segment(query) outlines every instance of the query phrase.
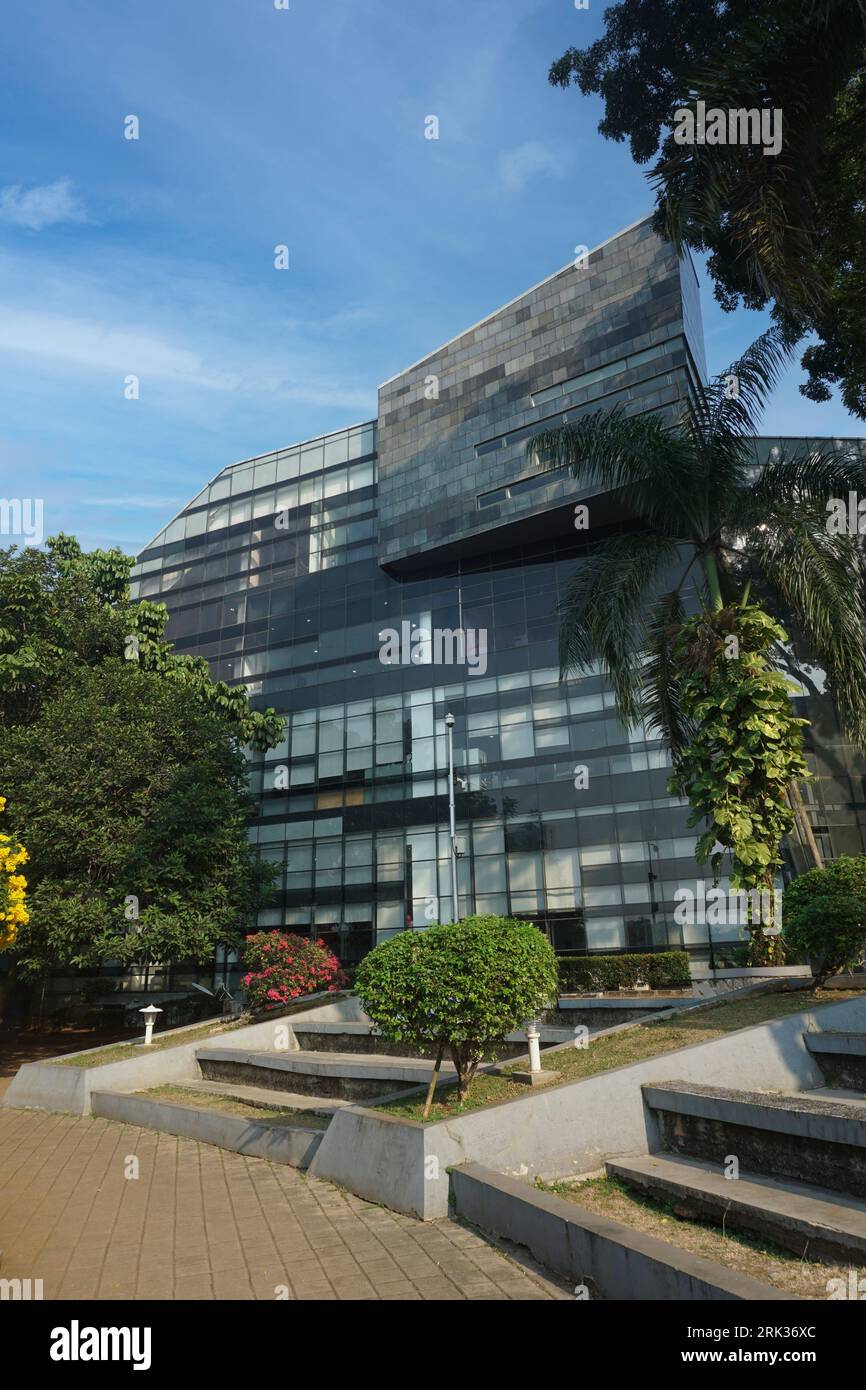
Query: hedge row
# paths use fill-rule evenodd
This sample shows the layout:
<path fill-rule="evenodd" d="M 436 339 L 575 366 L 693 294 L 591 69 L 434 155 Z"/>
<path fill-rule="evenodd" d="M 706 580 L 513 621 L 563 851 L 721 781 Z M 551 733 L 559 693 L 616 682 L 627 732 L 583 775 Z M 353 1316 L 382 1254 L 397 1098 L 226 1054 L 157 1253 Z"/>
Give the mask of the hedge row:
<path fill-rule="evenodd" d="M 628 989 L 647 984 L 651 989 L 681 988 L 690 986 L 691 979 L 688 954 L 682 950 L 644 954 L 627 954 L 611 956 L 562 957 L 558 959 L 561 992 L 595 992 Z"/>

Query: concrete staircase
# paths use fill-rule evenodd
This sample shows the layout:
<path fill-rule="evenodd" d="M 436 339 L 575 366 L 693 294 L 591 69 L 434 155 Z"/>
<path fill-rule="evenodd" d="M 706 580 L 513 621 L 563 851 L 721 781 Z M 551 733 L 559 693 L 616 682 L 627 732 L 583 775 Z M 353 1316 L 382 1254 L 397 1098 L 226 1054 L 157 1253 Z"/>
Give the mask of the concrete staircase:
<path fill-rule="evenodd" d="M 798 1254 L 866 1265 L 866 1094 L 852 1086 L 834 1084 L 798 1092 L 744 1091 L 672 1080 L 642 1086 L 655 1152 L 608 1162 L 605 1170 L 640 1195 L 668 1202 L 678 1216 L 689 1216 L 769 1240 Z M 803 1038 L 829 1083 L 857 1080 L 866 1061 L 866 1034 L 808 1033 Z M 738 1161 L 738 1177 L 727 1177 L 733 1157 Z"/>
<path fill-rule="evenodd" d="M 404 1048 L 373 1032 L 368 1022 L 329 1022 L 317 1020 L 292 1024 L 287 1050 L 253 1050 L 209 1043 L 196 1050 L 201 1077 L 222 1093 L 248 1099 L 252 1092 L 262 1104 L 273 1105 L 276 1096 L 291 1107 L 320 1101 L 325 1106 L 321 1113 L 331 1113 L 339 1105 L 380 1101 L 429 1084 L 435 1059 L 435 1053 L 407 1056 Z M 542 1047 L 572 1039 L 573 1030 L 550 1025 L 541 1025 Z M 526 1055 L 527 1045 L 524 1035 L 513 1034 L 499 1051 L 502 1059 Z M 445 1060 L 439 1069 L 442 1081 L 455 1079 L 454 1065 Z"/>
<path fill-rule="evenodd" d="M 433 1065 L 429 1059 L 372 1053 L 307 1050 L 251 1052 L 229 1048 L 208 1048 L 197 1053 L 203 1078 L 250 1086 L 260 1090 L 359 1103 L 375 1100 L 429 1083 Z M 442 1073 L 454 1075 L 453 1067 L 443 1062 Z"/>
<path fill-rule="evenodd" d="M 240 1152 L 304 1168 L 309 1165 L 335 1113 L 346 1106 L 369 1104 L 415 1091 L 422 1095 L 433 1074 L 434 1056 L 407 1056 L 401 1048 L 372 1031 L 369 1022 L 349 1018 L 329 1019 L 309 1017 L 292 1022 L 282 1031 L 283 1046 L 242 1046 L 229 1034 L 199 1044 L 185 1074 L 164 1087 L 140 1091 L 96 1089 L 91 1094 L 92 1113 L 203 1141 Z M 547 1024 L 541 1026 L 542 1046 L 572 1039 L 574 1030 Z M 502 1058 L 526 1055 L 526 1036 L 513 1034 L 501 1050 Z M 456 1078 L 453 1064 L 443 1061 L 439 1077 L 445 1082 Z"/>
<path fill-rule="evenodd" d="M 170 1088 L 132 1093 L 96 1089 L 91 1095 L 92 1113 L 191 1138 L 252 1156 L 308 1168 L 335 1113 L 343 1107 L 399 1095 L 429 1083 L 434 1063 L 428 1058 L 393 1055 L 398 1051 L 370 1032 L 369 1025 L 350 1021 L 318 1022 L 306 1026 L 299 1022 L 288 1029 L 285 1048 L 254 1048 L 229 1045 L 231 1034 L 195 1048 L 194 1073 L 172 1083 Z M 445 1062 L 440 1070 L 443 1078 L 455 1075 L 453 1066 Z"/>

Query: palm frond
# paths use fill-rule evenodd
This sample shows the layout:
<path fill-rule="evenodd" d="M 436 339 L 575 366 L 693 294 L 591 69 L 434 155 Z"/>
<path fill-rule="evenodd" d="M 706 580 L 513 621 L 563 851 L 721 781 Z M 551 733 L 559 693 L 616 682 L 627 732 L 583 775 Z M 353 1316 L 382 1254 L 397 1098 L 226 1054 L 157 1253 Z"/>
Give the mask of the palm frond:
<path fill-rule="evenodd" d="M 645 607 L 649 591 L 679 557 L 680 547 L 675 539 L 648 532 L 624 535 L 616 535 L 599 544 L 570 579 L 560 606 L 560 666 L 563 679 L 571 671 L 586 671 L 598 661 L 613 686 L 619 717 L 630 727 L 642 717 L 640 656 L 645 644 Z"/>
<path fill-rule="evenodd" d="M 682 713 L 679 695 L 681 669 L 673 654 L 673 645 L 678 631 L 686 617 L 679 586 L 660 598 L 650 611 L 645 629 L 645 656 L 641 674 L 641 705 L 649 732 L 659 732 L 676 760 L 681 749 L 687 745 L 691 730 Z"/>
<path fill-rule="evenodd" d="M 863 560 L 855 536 L 830 534 L 826 525 L 826 511 L 819 502 L 791 501 L 774 515 L 767 513 L 765 527 L 754 531 L 747 545 L 763 576 L 804 631 L 825 673 L 844 731 L 862 747 L 866 747 L 866 621 Z"/>
<path fill-rule="evenodd" d="M 632 509 L 642 519 L 670 533 L 688 531 L 688 506 L 693 497 L 697 463 L 689 437 L 659 414 L 628 415 L 620 405 L 610 410 L 598 410 L 553 429 L 541 431 L 527 442 L 526 453 L 546 469 L 567 469 L 586 487 L 601 486 L 611 490 L 623 490 Z"/>
<path fill-rule="evenodd" d="M 777 512 L 790 502 L 804 501 L 825 507 L 830 499 L 841 498 L 846 501 L 850 490 L 866 497 L 866 465 L 855 446 L 841 441 L 824 441 L 789 454 L 783 450 L 763 466 L 751 491 L 751 500 L 757 514 L 769 506 Z"/>
<path fill-rule="evenodd" d="M 731 457 L 739 463 L 743 456 L 741 442 L 757 433 L 759 423 L 768 399 L 790 361 L 793 346 L 780 328 L 773 327 L 758 337 L 750 347 L 722 373 L 718 375 L 699 393 L 694 409 L 704 447 L 720 454 L 732 445 Z"/>

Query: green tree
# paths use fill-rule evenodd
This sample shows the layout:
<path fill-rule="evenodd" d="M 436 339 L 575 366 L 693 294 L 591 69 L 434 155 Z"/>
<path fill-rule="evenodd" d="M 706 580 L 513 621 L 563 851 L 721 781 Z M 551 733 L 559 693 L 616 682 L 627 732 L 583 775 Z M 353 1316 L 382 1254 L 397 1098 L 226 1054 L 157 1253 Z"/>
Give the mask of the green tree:
<path fill-rule="evenodd" d="M 28 923 L 20 927 L 13 951 L 20 971 L 31 977 L 51 968 L 93 966 L 108 958 L 125 964 L 210 959 L 216 946 L 236 944 L 268 897 L 270 868 L 257 862 L 248 839 L 247 767 L 232 720 L 214 710 L 202 707 L 183 686 L 110 658 L 94 668 L 81 668 L 43 708 L 37 720 L 3 730 L 3 753 L 10 825 L 19 833 L 28 827 Z"/>
<path fill-rule="evenodd" d="M 795 952 L 809 961 L 813 969 L 815 987 L 821 987 L 829 976 L 848 966 L 857 964 L 866 949 L 866 855 L 856 857 L 842 856 L 822 869 L 815 869 L 797 878 L 786 887 L 783 899 L 785 940 Z"/>
<path fill-rule="evenodd" d="M 18 932 L 4 984 L 7 992 L 19 968 L 29 976 L 54 967 L 92 965 L 105 958 L 125 962 L 208 958 L 217 944 L 236 940 L 261 904 L 270 873 L 255 865 L 247 840 L 249 804 L 243 744 L 264 750 L 282 737 L 282 721 L 273 710 L 253 711 L 244 688 L 212 681 L 206 661 L 176 654 L 164 635 L 168 612 L 163 605 L 129 601 L 130 558 L 118 550 L 83 553 L 74 537 L 50 538 L 44 549 L 0 550 L 0 755 L 7 778 L 10 824 L 28 846 L 29 924 Z"/>
<path fill-rule="evenodd" d="M 779 333 L 772 329 L 709 386 L 699 389 L 678 422 L 654 413 L 630 417 L 617 407 L 535 436 L 528 449 L 545 467 L 568 467 L 583 486 L 617 490 L 634 527 L 596 542 L 569 582 L 561 609 L 560 660 L 563 673 L 601 662 L 612 683 L 620 716 L 629 727 L 645 721 L 672 749 L 676 786 L 710 815 L 703 776 L 720 777 L 729 787 L 742 778 L 737 756 L 750 732 L 747 723 L 702 746 L 703 767 L 699 766 L 695 730 L 702 717 L 702 695 L 727 715 L 740 707 L 745 681 L 759 682 L 749 693 L 770 703 L 789 770 L 789 794 L 799 810 L 799 741 L 795 727 L 781 719 L 777 684 L 763 656 L 770 637 L 781 660 L 784 630 L 745 634 L 744 656 L 763 664 L 760 671 L 735 660 L 704 660 L 723 635 L 724 624 L 756 624 L 756 605 L 737 615 L 751 592 L 776 613 L 789 613 L 809 644 L 811 657 L 822 668 L 845 730 L 862 746 L 866 741 L 866 640 L 864 636 L 863 561 L 857 538 L 828 529 L 827 499 L 866 489 L 866 468 L 841 446 L 783 453 L 757 468 L 751 443 L 762 408 L 787 357 Z M 752 814 L 756 833 L 763 813 L 772 836 L 785 828 L 785 812 L 761 807 L 758 786 Z M 816 844 L 804 813 L 800 825 L 818 863 Z M 685 628 L 689 604 L 701 614 L 699 624 Z"/>
<path fill-rule="evenodd" d="M 76 539 L 62 535 L 49 539 L 44 550 L 11 548 L 0 551 L 0 724 L 28 723 L 37 717 L 45 701 L 64 688 L 78 670 L 117 657 L 186 688 L 201 705 L 227 717 L 241 741 L 261 750 L 277 745 L 282 735 L 282 721 L 274 710 L 252 711 L 244 687 L 212 681 L 206 660 L 175 653 L 164 635 L 168 614 L 165 604 L 129 601 L 129 574 L 134 560 L 118 550 L 83 553 Z"/>
<path fill-rule="evenodd" d="M 729 0 L 721 5 L 701 0 L 623 0 L 605 10 L 605 35 L 585 49 L 570 48 L 550 69 L 551 84 L 601 96 L 606 108 L 598 130 L 609 139 L 629 141 L 633 157 L 641 165 L 658 156 L 648 175 L 657 193 L 655 227 L 678 246 L 708 252 L 716 296 L 725 309 L 772 306 L 772 314 L 792 342 L 811 332 L 819 339 L 801 357 L 808 378 L 800 390 L 812 400 L 828 400 L 832 384 L 838 384 L 847 409 L 866 419 L 866 211 L 863 200 L 866 165 L 866 10 L 859 0 Z M 782 111 L 782 145 L 778 155 L 765 155 L 758 144 L 677 143 L 674 113 L 687 108 L 695 112 L 700 99 L 708 109 Z"/>
<path fill-rule="evenodd" d="M 359 965 L 354 986 L 372 1023 L 388 1038 L 416 1050 L 436 1049 L 437 1058 L 424 1113 L 428 1115 L 438 1071 L 445 1051 L 449 1051 L 457 1072 L 459 1100 L 464 1100 L 479 1063 L 501 1042 L 507 1033 L 521 1027 L 555 1001 L 558 985 L 556 957 L 548 940 L 533 924 L 492 916 L 476 916 L 418 931 L 403 932 L 377 946 Z"/>

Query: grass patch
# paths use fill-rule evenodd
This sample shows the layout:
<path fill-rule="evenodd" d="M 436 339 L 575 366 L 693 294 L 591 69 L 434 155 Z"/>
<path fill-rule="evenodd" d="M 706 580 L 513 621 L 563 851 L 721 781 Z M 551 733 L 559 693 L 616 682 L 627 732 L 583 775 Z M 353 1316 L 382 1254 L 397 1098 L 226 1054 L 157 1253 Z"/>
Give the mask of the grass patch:
<path fill-rule="evenodd" d="M 667 1020 L 650 1020 L 620 1032 L 589 1040 L 589 1047 L 542 1051 L 542 1069 L 560 1071 L 560 1080 L 549 1085 L 546 1090 L 695 1044 L 711 1041 L 731 1032 L 860 995 L 862 991 L 833 991 L 830 998 L 826 992 L 801 990 L 752 995 L 741 1000 L 725 1000 Z M 473 1080 L 466 1100 L 459 1104 L 455 1090 L 447 1090 L 434 1102 L 427 1123 L 451 1118 L 495 1103 L 522 1098 L 532 1093 L 526 1085 L 510 1079 L 508 1073 L 522 1066 L 504 1067 L 505 1075 L 480 1074 Z M 424 1095 L 389 1102 L 377 1108 L 407 1120 L 422 1121 Z"/>
<path fill-rule="evenodd" d="M 50 1059 L 52 1065 L 71 1066 L 82 1068 L 97 1067 L 138 1057 L 183 1044 L 200 1042 L 216 1034 L 230 1032 L 239 1028 L 248 1026 L 254 1021 L 250 1015 L 228 1023 L 221 1019 L 215 1019 L 196 1028 L 183 1032 L 173 1032 L 154 1036 L 152 1044 L 146 1051 L 141 1042 L 116 1043 L 93 1051 Z"/>
<path fill-rule="evenodd" d="M 679 1216 L 672 1202 L 632 1193 L 621 1179 L 604 1177 L 580 1181 L 544 1183 L 537 1179 L 535 1186 L 593 1212 L 619 1221 L 631 1228 L 712 1260 L 736 1272 L 748 1275 L 787 1292 L 809 1299 L 829 1298 L 827 1284 L 830 1279 L 841 1278 L 847 1289 L 850 1264 L 840 1265 L 832 1261 L 806 1259 L 761 1238 L 720 1228 L 696 1218 Z"/>
<path fill-rule="evenodd" d="M 327 1128 L 329 1119 L 309 1111 L 294 1109 L 290 1107 L 269 1107 L 227 1095 L 210 1092 L 201 1092 L 188 1088 L 167 1084 L 135 1093 L 147 1099 L 161 1100 L 189 1107 L 204 1108 L 286 1127 L 322 1130 Z"/>

